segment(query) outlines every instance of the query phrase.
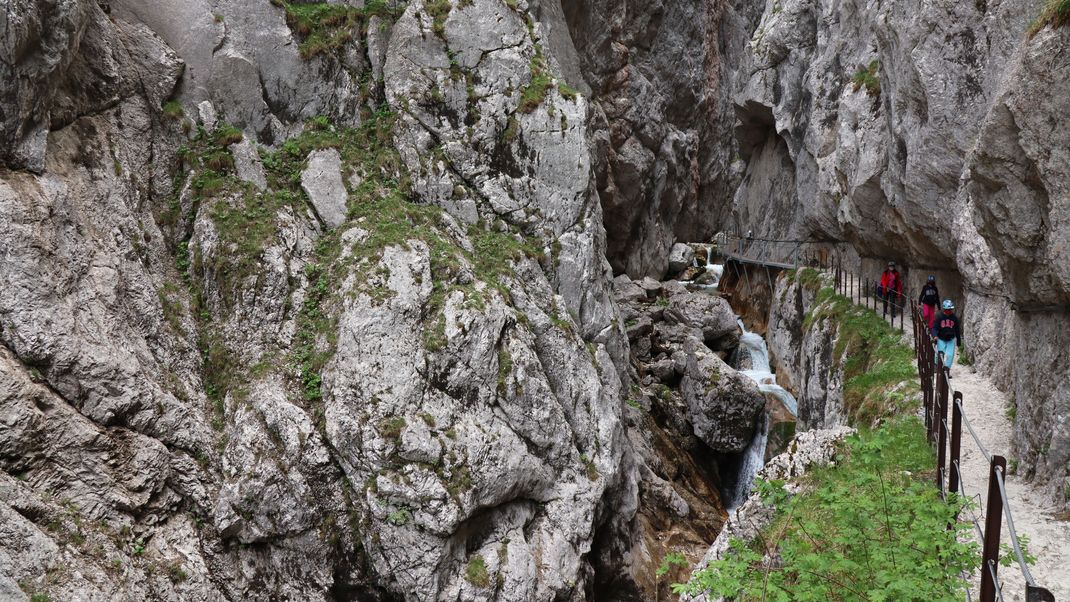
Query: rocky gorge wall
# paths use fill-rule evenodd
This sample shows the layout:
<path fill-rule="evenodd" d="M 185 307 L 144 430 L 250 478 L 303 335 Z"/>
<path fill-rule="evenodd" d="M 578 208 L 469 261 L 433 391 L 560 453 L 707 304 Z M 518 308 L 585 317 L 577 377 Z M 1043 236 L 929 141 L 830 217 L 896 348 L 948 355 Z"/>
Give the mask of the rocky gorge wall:
<path fill-rule="evenodd" d="M 1 597 L 106 600 L 185 599 L 587 599 L 604 564 L 619 567 L 637 509 L 637 471 L 622 419 L 629 375 L 627 338 L 610 292 L 602 218 L 589 161 L 588 102 L 557 79 L 558 65 L 528 8 L 495 0 L 449 3 L 301 5 L 267 1 L 175 2 L 18 2 L 4 16 L 4 169 L 0 173 L 0 252 L 5 283 L 0 299 L 2 427 L 0 578 Z"/>
<path fill-rule="evenodd" d="M 13 0 L 0 33 L 0 340 L 0 593 L 16 600 L 44 591 L 60 599 L 547 600 L 647 597 L 658 554 L 718 529 L 722 516 L 704 436 L 730 455 L 748 438 L 757 405 L 725 362 L 727 350 L 664 288 L 631 307 L 613 274 L 662 277 L 674 241 L 705 239 L 719 229 L 847 241 L 868 254 L 957 271 L 966 292 L 967 338 L 979 364 L 1016 395 L 1021 468 L 1049 481 L 1054 496 L 1065 486 L 1070 383 L 1066 312 L 1067 121 L 1066 27 L 1023 36 L 1038 2 L 675 2 L 456 0 L 289 2 L 278 0 Z M 813 362 L 788 387 L 813 392 L 806 419 L 816 425 L 831 387 Z M 780 319 L 793 323 L 806 315 L 806 291 L 796 290 Z M 806 357 L 787 341 L 778 353 L 818 363 L 827 351 L 815 338 Z M 702 414 L 733 398 L 731 429 Z M 670 321 L 655 298 L 682 306 Z"/>
<path fill-rule="evenodd" d="M 850 243 L 864 264 L 894 259 L 908 266 L 916 279 L 937 272 L 966 319 L 966 342 L 981 367 L 1016 398 L 1017 414 L 1015 443 L 1026 471 L 1050 483 L 1050 493 L 1059 504 L 1068 504 L 1067 444 L 1062 426 L 1070 415 L 1068 389 L 1066 256 L 1068 190 L 1066 142 L 1070 127 L 1056 115 L 1066 114 L 1069 82 L 1064 60 L 1070 31 L 1043 26 L 1041 2 L 914 3 L 910 2 L 768 2 L 741 69 L 746 79 L 734 96 L 746 172 L 733 200 L 733 221 L 771 238 L 809 238 Z"/>
<path fill-rule="evenodd" d="M 650 599 L 662 555 L 685 546 L 699 555 L 724 521 L 719 486 L 753 434 L 765 398 L 723 361 L 739 336 L 728 304 L 675 287 L 633 300 L 606 260 L 628 254 L 608 250 L 604 219 L 608 118 L 601 103 L 589 100 L 583 64 L 599 51 L 572 43 L 576 15 L 554 2 L 451 1 L 303 3 L 236 0 L 173 2 L 66 0 L 15 3 L 4 17 L 1 97 L 6 151 L 0 159 L 0 267 L 7 285 L 0 294 L 0 591 L 5 599 L 179 600 L 545 600 Z M 690 53 L 689 38 L 721 29 L 738 44 L 742 30 L 720 7 L 705 14 L 654 6 L 612 32 L 633 44 L 637 72 L 669 79 L 643 90 L 599 84 L 622 95 L 638 94 L 672 107 L 664 118 L 654 104 L 642 144 L 663 150 L 661 183 L 632 200 L 662 197 L 679 230 L 706 227 L 712 212 L 698 188 L 729 189 L 729 179 L 698 177 L 701 164 L 723 162 L 725 151 L 702 155 L 726 124 L 673 103 L 677 86 L 707 74 L 724 72 L 714 40 L 687 74 L 661 68 Z M 632 35 L 668 10 L 668 24 L 692 23 L 686 37 Z M 639 271 L 662 261 L 661 237 L 650 238 L 630 252 Z"/>

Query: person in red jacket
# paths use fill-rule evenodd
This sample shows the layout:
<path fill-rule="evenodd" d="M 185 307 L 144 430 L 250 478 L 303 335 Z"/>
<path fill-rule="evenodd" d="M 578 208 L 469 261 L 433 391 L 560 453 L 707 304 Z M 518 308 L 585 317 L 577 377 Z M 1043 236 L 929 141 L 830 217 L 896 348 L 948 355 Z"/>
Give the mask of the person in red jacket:
<path fill-rule="evenodd" d="M 901 298 L 903 285 L 901 276 L 897 270 L 894 262 L 890 261 L 886 269 L 882 274 L 880 282 L 880 297 L 883 301 L 883 312 L 887 316 L 889 307 L 889 301 L 892 301 L 892 316 L 895 317 L 897 308 L 902 306 Z"/>

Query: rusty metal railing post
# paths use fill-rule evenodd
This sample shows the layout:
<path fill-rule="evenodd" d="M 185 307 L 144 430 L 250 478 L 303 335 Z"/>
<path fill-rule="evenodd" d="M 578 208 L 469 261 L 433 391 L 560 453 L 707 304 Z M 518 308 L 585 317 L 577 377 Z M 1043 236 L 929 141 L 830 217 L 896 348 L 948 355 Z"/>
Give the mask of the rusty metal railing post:
<path fill-rule="evenodd" d="M 961 429 L 962 415 L 961 411 L 962 395 L 960 391 L 955 391 L 953 396 L 952 415 L 952 424 L 949 467 L 949 478 L 948 491 L 958 494 L 960 487 L 960 457 Z"/>
<path fill-rule="evenodd" d="M 991 460 L 984 533 L 984 543 L 982 555 L 980 602 L 995 602 L 997 589 L 999 546 L 1001 523 L 1003 512 L 1002 498 L 999 489 L 996 471 L 999 470 L 1005 473 L 1006 461 L 1003 456 L 993 456 Z"/>
<path fill-rule="evenodd" d="M 938 490 L 945 494 L 945 472 L 947 456 L 947 445 L 948 431 L 946 426 L 948 409 L 948 386 L 944 369 L 941 367 L 939 379 L 940 383 L 939 392 L 939 398 L 935 422 L 938 449 L 937 454 L 937 472 L 936 477 Z"/>

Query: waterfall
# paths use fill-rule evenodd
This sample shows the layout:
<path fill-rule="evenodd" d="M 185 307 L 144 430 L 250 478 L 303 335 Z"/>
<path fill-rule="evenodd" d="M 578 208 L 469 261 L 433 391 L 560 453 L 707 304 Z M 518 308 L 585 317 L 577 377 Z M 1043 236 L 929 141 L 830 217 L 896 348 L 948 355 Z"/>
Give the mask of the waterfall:
<path fill-rule="evenodd" d="M 750 368 L 740 371 L 754 381 L 763 393 L 771 393 L 777 397 L 793 415 L 797 415 L 797 402 L 793 396 L 775 382 L 775 375 L 771 372 L 768 351 L 764 338 L 760 335 L 747 331 L 740 319 L 739 326 L 743 333 L 740 340 L 741 347 L 747 351 L 750 359 Z"/>
<path fill-rule="evenodd" d="M 754 437 L 743 454 L 736 481 L 733 489 L 728 496 L 728 504 L 726 509 L 730 512 L 747 500 L 756 475 L 764 466 L 765 453 L 768 440 L 769 422 L 768 416 L 763 412 L 760 416 Z"/>
<path fill-rule="evenodd" d="M 789 392 L 775 383 L 775 377 L 771 370 L 768 351 L 764 338 L 760 335 L 747 331 L 741 319 L 738 323 L 741 330 L 740 347 L 747 352 L 750 367 L 740 372 L 755 382 L 761 391 L 776 396 L 793 415 L 797 415 L 797 401 Z M 745 501 L 749 495 L 755 476 L 763 466 L 768 438 L 769 418 L 766 414 L 762 413 L 753 439 L 744 452 L 739 469 L 735 486 L 729 496 L 728 511 L 733 510 Z"/>

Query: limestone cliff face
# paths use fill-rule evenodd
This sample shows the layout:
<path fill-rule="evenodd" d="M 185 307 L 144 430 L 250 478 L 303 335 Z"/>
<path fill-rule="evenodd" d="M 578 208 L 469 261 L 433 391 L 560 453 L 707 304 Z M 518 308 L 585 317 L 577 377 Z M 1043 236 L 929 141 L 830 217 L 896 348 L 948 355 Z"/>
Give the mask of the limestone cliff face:
<path fill-rule="evenodd" d="M 580 600 L 590 597 L 599 569 L 622 565 L 637 506 L 637 472 L 622 420 L 629 343 L 609 290 L 611 275 L 590 156 L 590 105 L 561 81 L 559 62 L 528 6 L 499 0 L 313 5 L 263 2 L 70 2 L 17 3 L 5 16 L 0 249 L 5 286 L 0 294 L 0 464 L 0 525 L 0 597 L 16 600 L 47 592 L 53 599 Z"/>
<path fill-rule="evenodd" d="M 561 3 L 579 56 L 580 70 L 591 90 L 594 111 L 592 129 L 598 192 L 605 213 L 609 258 L 615 270 L 636 277 L 664 277 L 673 242 L 709 240 L 725 216 L 725 203 L 739 184 L 743 164 L 731 131 L 736 118 L 731 97 L 749 36 L 761 11 L 760 3 L 745 1 L 691 3 L 659 0 L 585 0 Z"/>
<path fill-rule="evenodd" d="M 995 374 L 1001 386 L 1014 393 L 1018 407 L 1016 446 L 1026 469 L 1051 482 L 1052 495 L 1068 504 L 1066 463 L 1070 448 L 1062 433 L 1070 402 L 1067 365 L 1067 238 L 1068 178 L 1065 153 L 1070 127 L 1065 123 L 1067 72 L 1057 58 L 1066 54 L 1067 29 L 1041 28 L 1034 37 L 1025 34 L 1030 22 L 1041 13 L 1041 3 L 1029 1 L 960 3 L 779 1 L 768 3 L 740 69 L 746 75 L 734 98 L 740 119 L 737 130 L 747 171 L 734 197 L 730 228 L 739 223 L 761 236 L 848 241 L 864 259 L 896 259 L 918 272 L 936 270 L 962 290 L 945 291 L 958 300 L 967 322 L 967 342 L 984 369 Z"/>

